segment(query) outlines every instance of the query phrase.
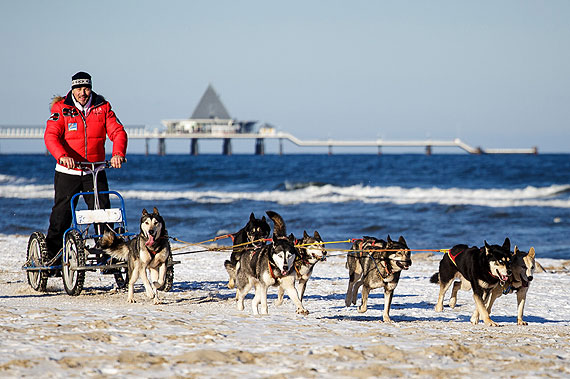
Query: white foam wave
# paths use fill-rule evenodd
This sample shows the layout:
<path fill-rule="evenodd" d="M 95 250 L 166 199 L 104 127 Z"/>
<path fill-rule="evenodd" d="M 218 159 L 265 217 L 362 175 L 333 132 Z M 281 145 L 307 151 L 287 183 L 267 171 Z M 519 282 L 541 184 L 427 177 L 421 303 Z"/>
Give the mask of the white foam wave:
<path fill-rule="evenodd" d="M 546 187 L 537 187 L 529 186 L 517 189 L 476 189 L 454 188 L 405 188 L 397 186 L 379 187 L 358 185 L 343 187 L 325 185 L 323 186 L 312 186 L 286 191 L 281 190 L 267 191 L 236 192 L 222 191 L 158 191 L 132 190 L 120 191 L 125 199 L 158 200 L 171 200 L 184 199 L 201 203 L 220 204 L 246 200 L 253 201 L 272 202 L 285 205 L 305 203 L 336 203 L 361 202 L 373 204 L 382 203 L 389 203 L 405 205 L 414 204 L 471 205 L 493 207 L 522 207 L 526 206 L 570 208 L 570 200 L 567 196 L 559 197 L 560 192 L 570 191 L 570 185 L 553 185 Z M 0 197 L 7 198 L 53 198 L 53 187 L 49 185 L 0 185 Z"/>

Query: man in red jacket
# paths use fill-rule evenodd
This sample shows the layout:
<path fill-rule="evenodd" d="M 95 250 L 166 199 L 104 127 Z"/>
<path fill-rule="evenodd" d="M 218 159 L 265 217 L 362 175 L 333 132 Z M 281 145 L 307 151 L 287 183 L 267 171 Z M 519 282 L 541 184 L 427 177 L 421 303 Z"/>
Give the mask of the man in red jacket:
<path fill-rule="evenodd" d="M 77 162 L 96 162 L 105 160 L 105 143 L 107 136 L 113 143 L 111 165 L 115 168 L 120 168 L 125 159 L 127 143 L 127 135 L 122 125 L 111 108 L 110 104 L 101 96 L 92 91 L 91 75 L 84 72 L 79 72 L 72 76 L 72 88 L 65 97 L 55 97 L 52 102 L 51 115 L 47 122 L 44 139 L 47 148 L 56 160 L 54 183 L 55 195 L 46 242 L 51 258 L 63 247 L 63 233 L 70 227 L 72 219 L 70 201 L 75 193 L 93 191 L 93 180 L 91 175 L 85 175 L 77 166 Z M 109 190 L 105 172 L 101 171 L 98 175 L 97 187 L 99 191 Z M 110 204 L 108 196 L 100 196 L 100 208 L 109 208 Z M 93 209 L 93 196 L 85 198 L 88 208 Z"/>

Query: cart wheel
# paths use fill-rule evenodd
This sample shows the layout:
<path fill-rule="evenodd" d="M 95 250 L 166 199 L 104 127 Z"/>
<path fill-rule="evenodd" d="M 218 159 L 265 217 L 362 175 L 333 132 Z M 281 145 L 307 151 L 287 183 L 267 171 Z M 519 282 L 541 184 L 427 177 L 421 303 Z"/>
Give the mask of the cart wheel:
<path fill-rule="evenodd" d="M 86 258 L 84 246 L 84 241 L 77 230 L 72 230 L 65 236 L 65 247 L 62 259 L 62 274 L 64 287 L 67 293 L 72 296 L 76 296 L 80 294 L 83 288 L 85 276 L 85 270 L 75 270 L 76 268 L 85 266 L 86 262 Z"/>
<path fill-rule="evenodd" d="M 167 259 L 166 264 L 166 268 L 165 281 L 163 285 L 159 288 L 156 289 L 166 292 L 169 292 L 172 288 L 173 287 L 174 275 L 174 268 L 172 255 L 170 254 Z"/>
<path fill-rule="evenodd" d="M 27 251 L 26 264 L 27 266 L 38 267 L 42 267 L 49 260 L 47 246 L 44 234 L 41 232 L 33 232 L 29 239 Z M 35 290 L 41 292 L 46 292 L 48 273 L 46 270 L 27 270 L 26 274 L 29 285 Z"/>

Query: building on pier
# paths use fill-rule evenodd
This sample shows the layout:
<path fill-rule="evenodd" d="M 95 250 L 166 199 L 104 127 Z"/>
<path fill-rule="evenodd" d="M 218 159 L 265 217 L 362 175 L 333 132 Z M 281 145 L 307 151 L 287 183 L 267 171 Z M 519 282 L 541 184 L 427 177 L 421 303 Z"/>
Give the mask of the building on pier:
<path fill-rule="evenodd" d="M 166 128 L 166 132 L 170 134 L 229 134 L 252 133 L 255 125 L 258 121 L 242 121 L 232 118 L 215 91 L 210 83 L 189 119 L 176 119 L 162 120 L 161 122 Z"/>

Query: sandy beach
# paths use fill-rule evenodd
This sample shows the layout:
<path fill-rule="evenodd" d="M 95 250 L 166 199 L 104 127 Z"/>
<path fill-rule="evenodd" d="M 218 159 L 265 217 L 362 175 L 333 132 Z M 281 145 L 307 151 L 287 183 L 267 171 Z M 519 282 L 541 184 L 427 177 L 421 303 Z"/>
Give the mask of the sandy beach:
<path fill-rule="evenodd" d="M 525 313 L 526 326 L 516 325 L 516 295 L 503 296 L 497 300 L 491 317 L 502 326 L 471 325 L 469 320 L 474 304 L 470 293 L 460 291 L 457 308 L 451 310 L 447 305 L 441 314 L 434 311 L 439 287 L 428 282 L 442 256 L 429 254 L 414 254 L 412 267 L 404 272 L 397 288 L 391 310 L 392 324 L 379 322 L 383 307 L 382 289 L 371 292 L 368 312 L 359 314 L 354 306 L 345 308 L 344 297 L 348 281 L 343 256 L 339 254 L 317 265 L 307 288 L 304 304 L 311 313 L 307 316 L 297 315 L 289 298 L 280 308 L 271 304 L 276 298 L 276 288 L 269 291 L 269 316 L 251 316 L 251 294 L 247 297 L 245 311 L 237 311 L 233 297 L 235 292 L 226 287 L 227 275 L 222 265 L 227 253 L 206 252 L 176 256 L 182 262 L 175 266 L 174 289 L 162 295 L 162 305 L 154 305 L 145 297 L 140 283 L 136 286 L 135 304 L 126 303 L 126 292 L 115 290 L 113 277 L 92 272 L 87 273 L 85 288 L 78 297 L 68 296 L 63 289 L 61 278 L 49 278 L 47 294 L 35 292 L 28 285 L 21 267 L 24 262 L 27 236 L 0 236 L 0 250 L 5 264 L 0 270 L 0 377 L 204 377 L 299 378 L 338 377 L 352 378 L 379 377 L 455 378 L 466 377 L 570 377 L 570 279 L 568 262 L 537 258 L 547 271 L 536 274 L 529 291 Z"/>

